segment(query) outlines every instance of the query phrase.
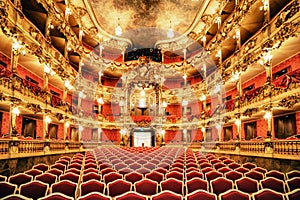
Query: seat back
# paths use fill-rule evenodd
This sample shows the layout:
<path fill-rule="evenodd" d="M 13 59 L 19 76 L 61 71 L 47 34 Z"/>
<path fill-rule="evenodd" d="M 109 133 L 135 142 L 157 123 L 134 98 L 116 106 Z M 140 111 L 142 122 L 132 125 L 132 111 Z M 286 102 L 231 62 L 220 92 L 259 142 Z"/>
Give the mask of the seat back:
<path fill-rule="evenodd" d="M 236 184 L 237 189 L 243 192 L 251 194 L 257 192 L 259 189 L 259 184 L 257 180 L 252 179 L 248 177 L 243 177 L 235 181 L 235 186 Z"/>
<path fill-rule="evenodd" d="M 133 171 L 134 172 L 131 172 L 125 175 L 124 178 L 125 180 L 131 182 L 133 184 L 138 181 L 141 180 L 142 180 L 143 176 L 143 175 L 137 172 Z"/>
<path fill-rule="evenodd" d="M 68 180 L 63 180 L 57 183 L 55 183 L 51 186 L 51 190 L 54 194 L 54 192 L 59 192 L 64 194 L 70 197 L 76 198 L 75 197 L 77 188 L 77 184 Z"/>
<path fill-rule="evenodd" d="M 40 181 L 36 180 L 31 182 L 23 184 L 20 187 L 20 194 L 26 197 L 31 198 L 36 200 L 37 199 L 46 196 L 46 195 L 48 191 L 49 185 Z"/>
<path fill-rule="evenodd" d="M 210 193 L 208 191 L 204 190 L 197 190 L 189 194 L 187 194 L 186 199 L 187 200 L 198 200 L 202 199 L 209 200 L 217 200 L 217 198 L 216 194 Z"/>
<path fill-rule="evenodd" d="M 209 185 L 207 181 L 197 177 L 191 179 L 186 182 L 186 194 L 188 194 L 200 189 L 203 190 L 204 190 L 208 191 L 209 187 Z"/>
<path fill-rule="evenodd" d="M 19 173 L 15 175 L 9 177 L 8 182 L 9 182 L 18 186 L 18 187 L 22 184 L 29 182 L 31 182 L 33 179 L 34 178 L 30 175 L 28 175 L 24 173 Z"/>
<path fill-rule="evenodd" d="M 100 180 L 95 180 L 93 179 L 86 182 L 82 183 L 81 183 L 79 191 L 81 197 L 82 196 L 86 195 L 92 192 L 99 192 L 104 194 L 105 186 L 105 184 L 104 183 L 99 181 Z"/>
<path fill-rule="evenodd" d="M 0 182 L 0 199 L 6 196 L 13 194 L 15 194 L 18 186 L 14 184 L 7 182 Z"/>
<path fill-rule="evenodd" d="M 253 194 L 252 193 L 252 198 L 256 200 L 284 200 L 284 196 L 283 194 L 270 189 L 262 189 L 257 192 Z"/>
<path fill-rule="evenodd" d="M 155 181 L 148 179 L 144 179 L 142 180 L 141 180 L 137 182 L 135 182 L 134 186 L 134 190 L 139 193 L 141 194 L 150 196 L 151 195 L 157 194 L 158 190 L 158 183 Z"/>
<path fill-rule="evenodd" d="M 114 197 L 122 194 L 127 192 L 131 190 L 132 184 L 129 182 L 121 179 L 117 179 L 119 180 L 116 180 L 112 182 L 108 183 L 107 187 L 108 195 L 112 197 Z"/>
<path fill-rule="evenodd" d="M 266 179 L 260 181 L 261 188 L 266 188 L 271 189 L 278 192 L 285 193 L 285 182 L 276 178 L 272 177 L 269 177 L 265 178 Z"/>
<path fill-rule="evenodd" d="M 234 185 L 232 181 L 227 179 L 223 177 L 219 177 L 211 181 L 210 186 L 211 184 L 211 191 L 217 195 L 218 195 L 231 189 L 233 189 Z"/>
<path fill-rule="evenodd" d="M 229 190 L 225 192 L 220 194 L 219 196 L 219 200 L 234 200 L 232 199 L 241 200 L 251 200 L 251 198 L 250 194 L 242 192 L 242 191 L 234 189 L 230 189 L 232 190 Z"/>
<path fill-rule="evenodd" d="M 40 182 L 46 183 L 50 186 L 49 187 L 54 183 L 57 181 L 57 176 L 53 174 L 49 173 L 45 172 L 47 173 L 44 173 L 35 177 L 35 180 L 42 181 Z"/>
<path fill-rule="evenodd" d="M 183 187 L 184 189 L 183 185 L 183 181 L 178 180 L 174 178 L 170 178 L 166 180 L 165 180 L 160 183 L 161 187 L 161 190 L 168 190 L 176 193 L 182 195 L 184 194 Z"/>

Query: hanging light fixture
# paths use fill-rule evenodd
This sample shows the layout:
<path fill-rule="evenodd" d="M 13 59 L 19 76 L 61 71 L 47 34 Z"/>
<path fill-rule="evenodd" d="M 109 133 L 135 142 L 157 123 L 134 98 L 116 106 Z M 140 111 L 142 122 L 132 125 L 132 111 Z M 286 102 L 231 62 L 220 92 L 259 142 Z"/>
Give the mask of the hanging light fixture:
<path fill-rule="evenodd" d="M 174 31 L 171 26 L 171 21 L 170 19 L 170 24 L 167 34 L 168 39 L 169 38 L 173 38 L 174 36 Z"/>
<path fill-rule="evenodd" d="M 119 23 L 120 22 L 120 18 L 118 18 L 118 24 L 116 28 L 115 29 L 115 33 L 117 36 L 121 36 L 122 34 L 122 29 Z"/>

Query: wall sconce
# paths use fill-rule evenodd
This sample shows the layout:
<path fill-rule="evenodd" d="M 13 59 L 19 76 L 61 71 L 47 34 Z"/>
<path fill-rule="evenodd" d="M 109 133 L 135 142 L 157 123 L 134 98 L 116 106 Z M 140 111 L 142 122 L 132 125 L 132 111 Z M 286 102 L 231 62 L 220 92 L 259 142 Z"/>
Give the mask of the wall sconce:
<path fill-rule="evenodd" d="M 104 101 L 102 97 L 98 97 L 100 98 L 97 98 L 97 103 L 101 105 L 105 104 L 104 103 Z"/>
<path fill-rule="evenodd" d="M 80 91 L 78 95 L 80 98 L 85 99 L 86 97 L 86 93 L 85 95 L 83 91 Z"/>
<path fill-rule="evenodd" d="M 236 126 L 240 126 L 241 122 L 241 120 L 240 119 L 236 119 L 234 123 L 235 123 Z"/>
<path fill-rule="evenodd" d="M 126 128 L 122 128 L 120 131 L 121 136 L 122 135 L 125 135 L 127 132 Z"/>
<path fill-rule="evenodd" d="M 49 67 L 50 64 L 45 63 L 44 66 L 44 73 L 48 74 L 52 76 L 54 76 L 56 73 L 52 70 L 50 66 Z"/>
<path fill-rule="evenodd" d="M 271 120 L 272 116 L 272 115 L 271 111 L 266 111 L 265 116 L 264 114 L 264 119 L 267 120 Z"/>
<path fill-rule="evenodd" d="M 206 99 L 206 95 L 204 94 L 202 94 L 199 99 L 201 100 L 199 101 L 205 101 Z"/>
<path fill-rule="evenodd" d="M 202 127 L 201 130 L 203 134 L 206 130 L 205 127 Z"/>
<path fill-rule="evenodd" d="M 183 106 L 187 106 L 188 104 L 188 100 L 184 99 L 183 98 L 182 105 Z"/>
<path fill-rule="evenodd" d="M 221 126 L 222 128 L 221 124 L 217 123 L 219 124 L 215 124 L 217 125 L 215 126 L 217 130 L 221 130 Z"/>
<path fill-rule="evenodd" d="M 231 78 L 230 81 L 234 83 L 234 82 L 238 81 L 240 76 L 240 72 L 236 71 L 237 72 L 232 72 Z"/>
<path fill-rule="evenodd" d="M 165 130 L 161 129 L 160 132 L 160 134 L 164 136 L 165 134 Z"/>
<path fill-rule="evenodd" d="M 71 81 L 67 80 L 65 82 L 65 86 L 68 90 L 72 90 L 73 88 L 73 87 L 70 82 Z"/>
<path fill-rule="evenodd" d="M 220 84 L 217 84 L 214 89 L 214 93 L 216 94 L 221 91 L 221 87 Z"/>
<path fill-rule="evenodd" d="M 20 111 L 18 107 L 14 107 L 12 110 L 12 113 L 17 116 L 21 115 L 20 114 Z"/>
<path fill-rule="evenodd" d="M 84 129 L 84 127 L 80 125 L 78 128 L 79 132 L 82 132 Z"/>
<path fill-rule="evenodd" d="M 15 39 L 17 38 L 13 38 L 12 48 L 15 53 L 17 54 L 21 53 L 20 54 L 24 56 L 26 55 L 26 50 L 25 46 L 24 46 L 22 41 L 20 40 Z"/>
<path fill-rule="evenodd" d="M 68 128 L 69 128 L 70 125 L 68 121 L 66 122 L 65 123 L 65 127 Z"/>
<path fill-rule="evenodd" d="M 52 120 L 49 116 L 46 116 L 45 118 L 45 122 L 48 124 L 50 124 Z"/>

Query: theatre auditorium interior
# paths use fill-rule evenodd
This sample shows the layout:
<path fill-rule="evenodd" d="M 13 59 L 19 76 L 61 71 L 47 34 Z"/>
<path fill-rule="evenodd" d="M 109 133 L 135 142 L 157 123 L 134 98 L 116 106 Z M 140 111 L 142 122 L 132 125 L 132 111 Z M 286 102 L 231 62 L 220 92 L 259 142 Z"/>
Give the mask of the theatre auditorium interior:
<path fill-rule="evenodd" d="M 234 200 L 300 200 L 300 0 L 0 0 L 0 199 L 7 200 Z"/>

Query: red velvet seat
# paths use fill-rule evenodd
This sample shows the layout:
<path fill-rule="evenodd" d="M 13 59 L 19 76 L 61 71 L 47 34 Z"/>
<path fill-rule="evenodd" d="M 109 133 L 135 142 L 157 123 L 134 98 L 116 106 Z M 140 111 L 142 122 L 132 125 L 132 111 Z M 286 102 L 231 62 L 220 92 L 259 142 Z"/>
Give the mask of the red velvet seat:
<path fill-rule="evenodd" d="M 79 178 L 80 176 L 74 173 L 70 172 L 68 173 L 66 173 L 64 174 L 59 177 L 59 181 L 66 180 L 72 181 L 73 182 L 77 184 L 79 182 Z"/>
<path fill-rule="evenodd" d="M 217 163 L 212 166 L 217 170 L 223 167 L 226 167 L 226 165 L 220 162 Z"/>
<path fill-rule="evenodd" d="M 24 196 L 20 194 L 12 194 L 7 196 L 3 198 L 1 199 L 3 200 L 31 200 L 31 199 Z"/>
<path fill-rule="evenodd" d="M 143 195 L 133 191 L 128 191 L 130 192 L 127 192 L 121 195 L 115 197 L 115 200 L 146 200 L 148 199 L 147 196 Z"/>
<path fill-rule="evenodd" d="M 133 170 L 127 167 L 119 170 L 117 171 L 124 176 L 129 173 L 132 172 L 133 172 Z"/>
<path fill-rule="evenodd" d="M 61 170 L 57 169 L 51 169 L 45 172 L 58 176 L 56 177 L 59 177 L 63 172 Z"/>
<path fill-rule="evenodd" d="M 216 171 L 212 171 L 205 174 L 206 181 L 207 180 L 210 184 L 210 180 L 211 181 L 219 177 L 222 177 L 224 175 L 221 173 Z"/>
<path fill-rule="evenodd" d="M 117 172 L 112 172 L 107 174 L 106 173 L 103 177 L 103 181 L 104 179 L 105 184 L 107 184 L 114 181 L 118 179 L 122 179 L 123 177 L 122 175 Z"/>
<path fill-rule="evenodd" d="M 242 167 L 246 168 L 250 170 L 257 167 L 256 164 L 248 162 L 243 164 L 242 163 Z"/>
<path fill-rule="evenodd" d="M 122 169 L 128 167 L 128 165 L 124 163 L 118 163 L 114 165 L 114 169 L 117 170 L 117 171 Z"/>
<path fill-rule="evenodd" d="M 234 181 L 239 179 L 243 177 L 243 174 L 239 172 L 235 171 L 231 171 L 227 172 L 223 175 L 228 179 Z"/>
<path fill-rule="evenodd" d="M 109 168 L 113 168 L 113 166 L 111 164 L 107 163 L 102 163 L 104 164 L 100 164 L 99 167 L 100 171 L 104 171 L 102 170 Z"/>
<path fill-rule="evenodd" d="M 151 196 L 151 200 L 182 200 L 184 199 L 182 195 L 177 194 L 171 191 L 161 191 L 161 192 L 155 195 Z"/>
<path fill-rule="evenodd" d="M 144 175 L 151 172 L 150 169 L 148 169 L 144 167 L 140 168 L 135 171 L 137 172 Z"/>
<path fill-rule="evenodd" d="M 38 164 L 33 166 L 33 169 L 36 169 L 44 172 L 48 170 L 49 168 L 49 166 L 45 164 L 41 163 Z"/>
<path fill-rule="evenodd" d="M 235 169 L 241 167 L 241 165 L 237 163 L 233 162 L 229 164 L 228 163 L 228 167 L 234 170 Z M 225 162 L 224 164 L 226 164 Z"/>
<path fill-rule="evenodd" d="M 46 196 L 39 199 L 40 200 L 74 200 L 74 198 L 72 197 L 70 197 L 64 194 L 60 193 L 56 192 L 58 193 L 52 193 Z"/>
<path fill-rule="evenodd" d="M 212 169 L 213 165 L 212 164 L 205 162 L 200 164 L 199 163 L 199 167 L 202 169 L 203 169 L 207 167 L 211 167 Z"/>
<path fill-rule="evenodd" d="M 21 185 L 25 183 L 31 182 L 33 179 L 34 178 L 30 175 L 28 175 L 24 173 L 20 173 L 13 175 L 9 177 L 8 182 L 16 185 L 19 187 Z"/>
<path fill-rule="evenodd" d="M 228 167 L 222 167 L 217 170 L 217 171 L 222 173 L 223 175 L 228 172 L 233 170 Z"/>
<path fill-rule="evenodd" d="M 286 177 L 287 179 L 291 179 L 295 177 L 300 177 L 300 171 L 296 170 L 291 170 L 293 171 L 288 171 L 290 172 L 286 173 Z"/>
<path fill-rule="evenodd" d="M 186 182 L 186 194 L 188 194 L 200 189 L 200 190 L 204 190 L 208 191 L 209 186 L 207 181 L 197 177 L 191 179 Z"/>
<path fill-rule="evenodd" d="M 236 188 L 241 191 L 246 193 L 251 194 L 257 192 L 258 192 L 259 188 L 259 184 L 257 180 L 252 179 L 248 177 L 243 177 L 235 181 Z"/>
<path fill-rule="evenodd" d="M 77 184 L 68 180 L 62 180 L 62 181 L 55 183 L 51 186 L 51 189 L 52 193 L 57 192 L 62 193 L 66 195 L 71 197 L 76 198 L 76 196 Z"/>
<path fill-rule="evenodd" d="M 267 177 L 273 177 L 283 181 L 285 181 L 285 174 L 284 173 L 277 170 L 272 170 L 268 172 L 264 175 Z"/>
<path fill-rule="evenodd" d="M 198 168 L 198 165 L 195 163 L 191 162 L 186 164 L 186 169 L 193 168 L 191 167 L 195 168 Z"/>
<path fill-rule="evenodd" d="M 180 173 L 184 173 L 184 169 L 183 168 L 175 167 L 173 168 L 172 168 L 168 171 L 171 172 L 176 171 Z"/>
<path fill-rule="evenodd" d="M 250 171 L 244 174 L 245 177 L 248 177 L 253 179 L 259 181 L 263 179 L 264 179 L 264 175 L 260 172 L 256 171 L 251 170 L 253 171 Z"/>
<path fill-rule="evenodd" d="M 107 186 L 108 195 L 112 197 L 114 197 L 125 193 L 131 190 L 132 184 L 129 182 L 121 179 L 117 179 L 119 180 L 116 180 L 112 182 L 110 182 Z"/>
<path fill-rule="evenodd" d="M 165 175 L 166 177 L 166 179 L 173 178 L 174 178 L 178 180 L 183 181 L 184 179 L 184 174 L 176 171 L 171 171 L 173 172 L 170 172 Z"/>
<path fill-rule="evenodd" d="M 173 168 L 177 167 L 183 169 L 184 168 L 184 164 L 177 162 L 174 163 L 170 166 Z"/>
<path fill-rule="evenodd" d="M 111 173 L 112 172 L 116 172 L 116 170 L 111 168 L 106 168 L 102 170 L 101 173 L 102 177 L 103 177 L 107 174 Z"/>
<path fill-rule="evenodd" d="M 285 193 L 285 182 L 276 178 L 272 177 L 269 177 L 265 178 L 266 179 L 260 181 L 260 184 L 262 188 L 266 188 L 271 189 L 278 192 Z"/>
<path fill-rule="evenodd" d="M 256 167 L 251 170 L 253 171 L 257 171 L 263 173 L 264 174 L 268 171 L 264 168 L 260 167 Z"/>
<path fill-rule="evenodd" d="M 13 194 L 15 194 L 18 186 L 14 184 L 7 182 L 0 182 L 0 199 L 6 196 Z"/>
<path fill-rule="evenodd" d="M 189 194 L 188 193 L 185 199 L 188 200 L 217 200 L 217 198 L 216 194 L 210 193 L 208 191 L 204 190 L 197 190 L 193 192 Z"/>
<path fill-rule="evenodd" d="M 92 179 L 92 180 L 87 181 L 83 183 L 81 183 L 80 188 L 80 196 L 83 196 L 93 192 L 99 192 L 104 194 L 105 186 L 106 185 L 102 182 L 101 181 Z"/>
<path fill-rule="evenodd" d="M 53 174 L 47 172 L 40 175 L 38 175 L 35 177 L 35 181 L 36 180 L 40 181 L 49 185 L 49 187 L 54 183 L 57 181 L 57 176 Z"/>
<path fill-rule="evenodd" d="M 138 163 L 131 163 L 133 164 L 129 164 L 128 167 L 131 169 L 136 170 L 142 167 L 142 165 Z"/>
<path fill-rule="evenodd" d="M 135 182 L 134 187 L 135 191 L 141 194 L 149 196 L 156 194 L 157 194 L 158 190 L 158 183 L 155 181 L 148 179 L 142 179 L 142 180 Z"/>
<path fill-rule="evenodd" d="M 156 167 L 156 165 L 150 162 L 148 162 L 142 166 L 144 166 L 144 167 L 150 170 L 154 170 Z"/>
<path fill-rule="evenodd" d="M 247 193 L 245 193 L 239 190 L 234 189 L 230 189 L 232 190 L 229 190 L 225 192 L 220 194 L 219 196 L 219 200 L 251 200 L 251 196 Z"/>
<path fill-rule="evenodd" d="M 239 168 L 235 168 L 234 170 L 242 173 L 243 174 L 244 174 L 250 171 L 249 169 L 242 167 L 237 167 Z"/>
<path fill-rule="evenodd" d="M 197 171 L 192 171 L 186 174 L 186 180 L 189 180 L 196 177 L 203 179 L 204 177 L 205 176 L 201 173 Z"/>
<path fill-rule="evenodd" d="M 24 172 L 24 173 L 28 175 L 31 175 L 34 179 L 34 177 L 43 173 L 44 172 L 37 169 L 31 169 Z"/>
<path fill-rule="evenodd" d="M 223 159 L 223 163 L 227 165 L 232 164 L 230 163 L 234 163 L 234 160 L 229 159 L 225 159 L 224 161 Z"/>
<path fill-rule="evenodd" d="M 201 171 L 204 175 L 209 172 L 214 171 L 215 171 L 215 169 L 211 167 L 207 167 L 202 169 L 201 170 Z"/>
<path fill-rule="evenodd" d="M 158 182 L 156 183 L 160 183 L 163 179 L 164 181 L 164 174 L 160 173 L 156 171 L 153 171 L 145 175 L 145 177 L 152 180 Z"/>
<path fill-rule="evenodd" d="M 218 159 L 213 159 L 209 161 L 211 162 L 210 163 L 213 165 L 217 164 L 218 163 L 222 163 L 222 161 Z"/>
<path fill-rule="evenodd" d="M 294 191 L 292 190 L 300 189 L 300 177 L 296 177 L 286 180 L 286 185 L 287 187 L 289 192 Z"/>
<path fill-rule="evenodd" d="M 165 180 L 160 183 L 161 189 L 162 190 L 168 190 L 174 192 L 178 194 L 183 195 L 184 193 L 183 181 L 181 181 L 177 179 L 173 178 L 168 178 L 170 179 Z"/>
<path fill-rule="evenodd" d="M 82 177 L 82 182 L 85 182 L 93 179 L 96 180 L 100 181 L 101 179 L 101 175 L 98 175 L 100 174 L 93 172 L 89 172 L 91 173 L 84 174 Z"/>
<path fill-rule="evenodd" d="M 67 170 L 66 169 L 65 174 L 67 173 L 71 173 L 69 172 L 79 175 L 81 174 L 81 170 L 75 169 L 76 168 L 72 168 Z"/>
<path fill-rule="evenodd" d="M 210 182 L 211 190 L 211 192 L 215 193 L 218 197 L 218 195 L 227 191 L 234 188 L 234 185 L 232 181 L 227 179 L 223 177 L 219 177 L 215 179 Z"/>
<path fill-rule="evenodd" d="M 90 168 L 88 169 L 87 169 L 83 171 L 83 175 L 86 174 L 90 173 L 91 172 L 97 173 L 98 175 L 99 171 L 96 169 Z"/>
<path fill-rule="evenodd" d="M 64 173 L 66 169 L 66 165 L 60 163 L 56 163 L 50 166 L 51 169 L 58 169 L 62 171 Z"/>
<path fill-rule="evenodd" d="M 187 173 L 194 171 L 200 172 L 199 168 L 191 167 L 189 168 L 188 168 L 184 171 Z"/>
<path fill-rule="evenodd" d="M 252 195 L 253 199 L 258 200 L 284 200 L 284 196 L 283 194 L 270 189 L 263 189 L 253 194 Z"/>
<path fill-rule="evenodd" d="M 168 170 L 164 168 L 159 167 L 154 170 L 155 171 L 156 171 L 165 175 L 168 171 Z"/>
<path fill-rule="evenodd" d="M 290 192 L 286 193 L 286 200 L 299 200 L 300 198 L 300 188 L 296 189 Z"/>
<path fill-rule="evenodd" d="M 69 165 L 68 168 L 69 169 L 76 168 L 74 169 L 81 170 L 82 169 L 82 165 L 77 163 L 73 163 Z"/>
<path fill-rule="evenodd" d="M 20 194 L 26 197 L 31 198 L 35 200 L 36 200 L 42 197 L 46 196 L 46 195 L 48 191 L 49 185 L 40 181 L 36 180 L 31 182 L 23 184 L 20 187 Z"/>
<path fill-rule="evenodd" d="M 143 175 L 137 172 L 133 171 L 134 172 L 131 172 L 125 175 L 124 178 L 125 180 L 131 182 L 133 184 L 138 181 L 143 179 Z"/>
<path fill-rule="evenodd" d="M 97 165 L 94 163 L 87 163 L 89 164 L 85 164 L 84 167 L 85 170 L 91 168 L 97 169 Z"/>
<path fill-rule="evenodd" d="M 69 161 L 64 159 L 60 159 L 58 160 L 54 163 L 59 163 L 64 165 L 67 166 L 68 166 L 69 162 Z"/>

